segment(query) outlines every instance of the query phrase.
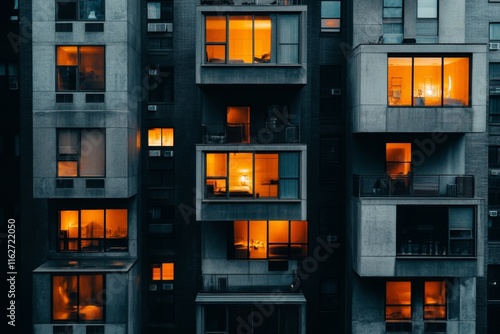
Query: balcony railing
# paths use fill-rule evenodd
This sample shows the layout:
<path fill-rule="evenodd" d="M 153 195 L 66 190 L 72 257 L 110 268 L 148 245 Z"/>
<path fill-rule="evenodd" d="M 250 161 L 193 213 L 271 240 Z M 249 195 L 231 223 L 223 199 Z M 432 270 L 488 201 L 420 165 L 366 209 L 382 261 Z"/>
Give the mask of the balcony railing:
<path fill-rule="evenodd" d="M 300 5 L 304 4 L 307 0 L 201 0 L 201 5 Z"/>
<path fill-rule="evenodd" d="M 264 123 L 243 123 L 221 124 L 202 124 L 202 136 L 203 144 L 249 143 L 267 144 L 278 143 L 300 143 L 300 128 L 298 124 L 278 124 L 275 122 L 266 122 Z"/>
<path fill-rule="evenodd" d="M 470 175 L 407 175 L 403 176 L 399 175 L 354 175 L 353 180 L 353 195 L 359 197 L 382 197 L 391 196 L 398 197 L 402 196 L 417 197 L 457 197 L 474 198 L 474 177 Z"/>
<path fill-rule="evenodd" d="M 293 292 L 297 290 L 298 277 L 291 274 L 207 274 L 202 276 L 202 281 L 201 292 L 241 292 L 273 292 L 277 291 L 286 292 Z"/>

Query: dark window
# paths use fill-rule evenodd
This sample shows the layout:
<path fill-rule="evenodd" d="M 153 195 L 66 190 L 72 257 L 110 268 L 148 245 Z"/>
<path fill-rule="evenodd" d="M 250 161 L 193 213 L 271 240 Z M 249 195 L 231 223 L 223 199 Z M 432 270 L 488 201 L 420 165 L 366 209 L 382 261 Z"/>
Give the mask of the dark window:
<path fill-rule="evenodd" d="M 148 69 L 148 85 L 146 88 L 148 92 L 148 103 L 172 103 L 174 98 L 173 94 L 174 90 L 173 75 L 173 68 L 169 67 L 164 67 L 156 66 L 156 67 Z"/>
<path fill-rule="evenodd" d="M 488 281 L 488 289 L 487 291 L 488 301 L 493 301 L 500 302 L 500 265 L 488 265 L 488 271 L 487 275 Z"/>
<path fill-rule="evenodd" d="M 330 185 L 339 184 L 341 179 L 340 156 L 340 140 L 338 137 L 320 136 L 320 183 L 322 185 Z"/>
<path fill-rule="evenodd" d="M 338 66 L 323 65 L 320 69 L 320 116 L 321 120 L 341 120 L 342 114 L 342 79 L 341 68 Z"/>
<path fill-rule="evenodd" d="M 67 20 L 75 21 L 78 20 L 104 20 L 105 6 L 105 0 L 56 0 L 56 20 L 60 21 Z"/>
<path fill-rule="evenodd" d="M 174 321 L 174 295 L 172 291 L 150 291 L 149 296 L 149 321 L 152 323 L 163 323 L 172 324 Z"/>

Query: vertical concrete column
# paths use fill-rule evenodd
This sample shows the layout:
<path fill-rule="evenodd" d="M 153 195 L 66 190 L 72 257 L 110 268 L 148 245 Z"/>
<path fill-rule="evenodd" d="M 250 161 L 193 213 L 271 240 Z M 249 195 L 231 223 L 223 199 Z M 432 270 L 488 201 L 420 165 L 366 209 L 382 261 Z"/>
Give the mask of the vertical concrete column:
<path fill-rule="evenodd" d="M 417 0 L 404 0 L 403 26 L 403 41 L 414 41 L 416 37 L 416 28 L 417 6 Z"/>
<path fill-rule="evenodd" d="M 465 29 L 466 27 L 465 20 L 466 0 L 456 0 L 452 1 L 444 0 L 439 0 L 438 7 L 438 18 L 439 22 L 438 25 L 439 43 L 465 43 Z"/>

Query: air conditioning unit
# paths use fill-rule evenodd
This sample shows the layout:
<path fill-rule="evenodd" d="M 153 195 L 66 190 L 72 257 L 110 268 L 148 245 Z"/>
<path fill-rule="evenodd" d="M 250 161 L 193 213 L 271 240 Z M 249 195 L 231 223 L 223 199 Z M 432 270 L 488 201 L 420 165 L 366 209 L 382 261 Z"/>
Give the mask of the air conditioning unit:
<path fill-rule="evenodd" d="M 336 88 L 332 88 L 334 89 L 331 89 L 331 95 L 341 95 L 341 89 Z"/>
<path fill-rule="evenodd" d="M 149 150 L 149 156 L 152 157 L 160 157 L 161 155 L 161 150 Z"/>
<path fill-rule="evenodd" d="M 154 76 L 158 75 L 158 70 L 156 69 L 149 69 L 148 73 L 150 74 L 148 75 L 152 75 Z"/>
<path fill-rule="evenodd" d="M 338 236 L 336 235 L 327 235 L 326 240 L 329 243 L 334 243 L 338 241 Z"/>
<path fill-rule="evenodd" d="M 166 150 L 168 151 L 164 151 L 164 155 L 162 156 L 167 157 L 172 157 L 174 156 L 174 152 L 170 150 Z"/>
<path fill-rule="evenodd" d="M 500 174 L 500 170 L 492 169 L 490 171 L 489 169 L 489 174 L 492 176 L 499 176 Z"/>
<path fill-rule="evenodd" d="M 148 23 L 147 30 L 149 32 L 167 32 L 167 23 Z"/>
<path fill-rule="evenodd" d="M 162 285 L 162 289 L 165 290 L 173 290 L 173 284 L 171 283 L 163 283 Z"/>
<path fill-rule="evenodd" d="M 149 291 L 157 291 L 157 285 L 155 284 L 150 284 L 149 287 Z"/>
<path fill-rule="evenodd" d="M 500 50 L 500 43 L 496 42 L 497 43 L 489 43 L 489 50 Z"/>
<path fill-rule="evenodd" d="M 497 217 L 498 213 L 498 211 L 494 210 L 490 210 L 489 212 L 489 216 L 492 217 Z"/>
<path fill-rule="evenodd" d="M 157 105 L 148 105 L 148 111 L 157 111 Z"/>

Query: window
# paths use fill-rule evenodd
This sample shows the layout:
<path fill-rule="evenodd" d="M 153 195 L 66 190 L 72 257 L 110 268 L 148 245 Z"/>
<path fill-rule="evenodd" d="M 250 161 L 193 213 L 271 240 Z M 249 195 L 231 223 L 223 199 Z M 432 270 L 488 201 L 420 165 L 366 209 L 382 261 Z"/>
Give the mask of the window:
<path fill-rule="evenodd" d="M 393 19 L 402 19 L 403 17 L 403 1 L 401 0 L 384 0 L 383 7 L 383 18 L 386 19 L 390 18 Z"/>
<path fill-rule="evenodd" d="M 295 199 L 299 197 L 299 168 L 300 158 L 298 152 L 262 153 L 253 153 L 231 152 L 229 153 L 206 153 L 205 178 L 206 190 L 205 197 L 218 198 L 236 197 L 267 198 Z"/>
<path fill-rule="evenodd" d="M 148 130 L 148 146 L 173 146 L 174 144 L 174 129 L 172 128 L 151 128 L 149 129 Z"/>
<path fill-rule="evenodd" d="M 55 321 L 100 321 L 104 320 L 104 302 L 105 298 L 104 291 L 105 286 L 104 281 L 104 275 L 84 274 L 78 275 L 56 275 L 52 277 L 52 319 Z"/>
<path fill-rule="evenodd" d="M 403 0 L 384 0 L 383 6 L 383 43 L 401 43 L 403 39 Z"/>
<path fill-rule="evenodd" d="M 411 143 L 386 143 L 386 173 L 390 175 L 408 175 L 411 170 Z"/>
<path fill-rule="evenodd" d="M 490 92 L 489 99 L 489 123 L 500 123 L 500 63 L 489 63 L 489 94 Z"/>
<path fill-rule="evenodd" d="M 436 205 L 430 206 L 420 206 L 402 205 L 397 207 L 396 244 L 398 256 L 405 256 L 470 257 L 475 255 L 475 211 L 473 207 L 462 206 L 457 206 L 449 207 Z"/>
<path fill-rule="evenodd" d="M 424 283 L 424 320 L 446 320 L 446 285 L 445 281 L 428 281 Z"/>
<path fill-rule="evenodd" d="M 60 252 L 99 252 L 126 251 L 128 248 L 128 213 L 127 209 L 95 209 L 91 210 L 60 210 L 59 215 L 58 244 Z"/>
<path fill-rule="evenodd" d="M 341 1 L 321 1 L 321 32 L 340 32 L 341 16 Z"/>
<path fill-rule="evenodd" d="M 411 282 L 405 282 L 386 282 L 386 290 L 385 313 L 385 317 L 386 321 L 391 321 L 411 320 L 412 307 L 411 288 Z"/>
<path fill-rule="evenodd" d="M 490 30 L 489 37 L 490 41 L 500 41 L 500 23 L 490 23 L 489 28 L 490 26 Z"/>
<path fill-rule="evenodd" d="M 388 57 L 388 106 L 411 106 L 420 107 L 429 106 L 436 107 L 469 106 L 470 88 L 470 70 L 469 65 L 470 61 L 470 57 L 462 56 L 451 57 L 434 56 L 436 57 Z"/>
<path fill-rule="evenodd" d="M 496 206 L 500 205 L 500 175 L 498 175 L 497 170 L 500 169 L 500 146 L 489 146 L 488 153 L 488 166 L 491 170 L 488 177 L 488 204 L 491 206 Z M 497 214 L 497 216 L 493 217 L 490 214 L 489 221 L 489 240 L 500 240 L 500 215 Z"/>
<path fill-rule="evenodd" d="M 307 221 L 284 221 L 235 221 L 229 224 L 233 231 L 230 234 L 230 249 L 229 258 L 244 259 L 276 259 L 305 258 L 307 255 L 307 247 L 308 225 Z"/>
<path fill-rule="evenodd" d="M 320 117 L 321 121 L 340 121 L 342 117 L 342 70 L 340 66 L 321 65 L 320 68 Z"/>
<path fill-rule="evenodd" d="M 104 91 L 105 76 L 104 63 L 104 46 L 57 46 L 57 91 Z"/>
<path fill-rule="evenodd" d="M 56 0 L 56 20 L 61 21 L 89 20 L 104 20 L 104 16 L 105 0 Z"/>
<path fill-rule="evenodd" d="M 173 1 L 157 1 L 155 2 L 147 2 L 147 20 L 160 20 L 172 22 L 173 18 Z"/>
<path fill-rule="evenodd" d="M 283 64 L 299 64 L 299 14 L 289 14 L 253 15 L 205 15 L 205 63 L 248 64 L 274 63 Z"/>
<path fill-rule="evenodd" d="M 173 102 L 173 69 L 170 67 L 157 66 L 157 67 L 149 69 L 148 84 L 147 90 L 148 94 L 148 103 L 169 103 Z"/>
<path fill-rule="evenodd" d="M 4 91 L 9 90 L 16 90 L 19 88 L 18 67 L 18 63 L 4 63 L 0 62 L 0 89 Z"/>
<path fill-rule="evenodd" d="M 57 167 L 57 177 L 105 177 L 105 134 L 103 129 L 57 129 L 58 146 Z"/>
<path fill-rule="evenodd" d="M 152 281 L 159 281 L 174 280 L 174 263 L 162 263 L 160 264 L 154 264 L 150 267 L 152 267 L 151 278 Z"/>
<path fill-rule="evenodd" d="M 417 18 L 429 18 L 434 19 L 438 17 L 438 1 L 436 0 L 417 0 Z"/>

